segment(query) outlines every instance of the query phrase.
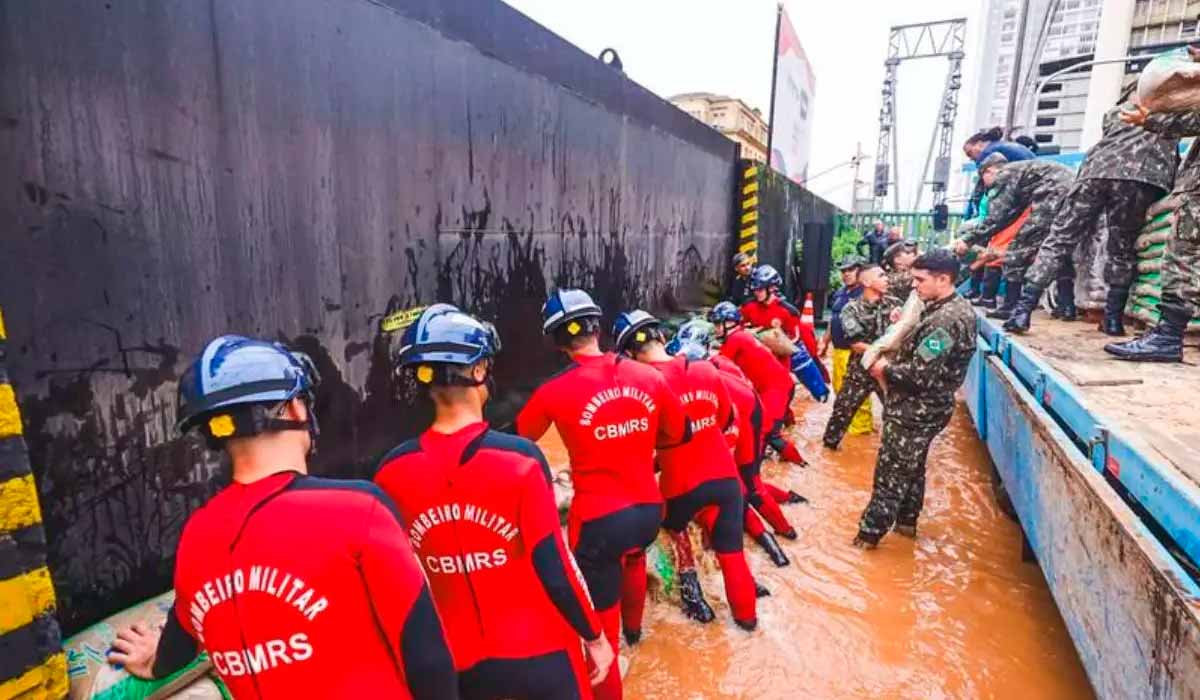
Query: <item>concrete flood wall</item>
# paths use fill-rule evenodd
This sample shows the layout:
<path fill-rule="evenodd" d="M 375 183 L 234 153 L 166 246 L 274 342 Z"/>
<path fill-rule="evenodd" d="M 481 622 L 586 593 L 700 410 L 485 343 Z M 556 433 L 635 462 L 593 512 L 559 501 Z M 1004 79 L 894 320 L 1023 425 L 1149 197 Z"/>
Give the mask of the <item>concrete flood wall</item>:
<path fill-rule="evenodd" d="M 789 298 L 802 302 L 806 293 L 812 293 L 817 316 L 821 315 L 829 288 L 830 259 L 834 232 L 834 218 L 840 211 L 837 207 L 798 185 L 772 169 L 760 167 L 756 169 L 755 205 L 757 210 L 758 245 L 757 252 L 760 262 L 774 265 L 785 277 Z"/>
<path fill-rule="evenodd" d="M 495 417 L 501 422 L 557 361 L 540 336 L 538 310 L 552 285 L 592 287 L 609 314 L 634 305 L 667 309 L 687 301 L 723 270 L 733 251 L 735 144 L 499 2 L 488 0 L 255 0 L 132 0 L 87 3 L 42 0 L 0 5 L 0 293 L 8 325 L 10 374 L 24 412 L 25 434 L 45 516 L 49 558 L 66 633 L 169 587 L 175 547 L 182 522 L 219 484 L 222 466 L 195 443 L 174 438 L 175 378 L 206 339 L 227 331 L 281 339 L 313 355 L 324 379 L 317 408 L 323 428 L 315 472 L 365 477 L 380 452 L 426 425 L 427 416 L 412 394 L 393 380 L 379 321 L 388 312 L 449 300 L 498 322 L 508 354 L 501 362 Z"/>

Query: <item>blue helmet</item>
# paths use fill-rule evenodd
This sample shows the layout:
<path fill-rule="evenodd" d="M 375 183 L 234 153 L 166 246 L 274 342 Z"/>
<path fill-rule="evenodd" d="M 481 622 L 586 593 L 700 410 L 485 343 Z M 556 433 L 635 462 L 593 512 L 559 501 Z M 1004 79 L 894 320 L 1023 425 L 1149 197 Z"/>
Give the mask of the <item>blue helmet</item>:
<path fill-rule="evenodd" d="M 749 286 L 750 290 L 765 289 L 772 287 L 782 286 L 783 281 L 781 276 L 773 266 L 764 264 L 757 267 L 751 275 Z"/>
<path fill-rule="evenodd" d="M 301 396 L 309 403 L 309 429 L 315 437 L 316 426 L 312 408 L 312 399 L 319 377 L 310 358 L 302 353 L 289 351 L 284 345 L 235 335 L 224 335 L 211 340 L 198 357 L 185 371 L 179 380 L 177 428 L 184 433 L 203 422 L 207 437 L 214 439 L 255 434 L 270 429 L 284 429 L 307 427 L 290 421 L 266 420 L 265 414 L 248 421 L 242 416 L 246 407 L 275 405 Z"/>
<path fill-rule="evenodd" d="M 472 365 L 484 359 L 493 357 L 500 352 L 501 346 L 498 333 L 492 324 L 480 321 L 449 304 L 434 304 L 423 311 L 416 321 L 405 329 L 396 358 L 396 365 L 403 367 L 425 363 Z"/>
<path fill-rule="evenodd" d="M 643 343 L 650 338 L 644 333 L 639 334 L 638 332 L 659 325 L 660 321 L 646 311 L 638 309 L 633 311 L 620 313 L 614 322 L 611 332 L 618 352 L 624 351 L 629 342 L 633 339 Z"/>
<path fill-rule="evenodd" d="M 699 318 L 695 318 L 688 321 L 681 326 L 677 332 L 676 337 L 682 343 L 692 343 L 699 344 L 706 347 L 710 345 L 712 341 L 712 324 Z"/>
<path fill-rule="evenodd" d="M 690 360 L 697 361 L 706 359 L 709 355 L 709 351 L 706 346 L 702 346 L 696 343 L 681 343 L 676 352 L 671 354 L 682 354 Z"/>
<path fill-rule="evenodd" d="M 695 360 L 707 358 L 712 338 L 712 325 L 701 319 L 692 319 L 681 326 L 671 342 L 672 347 L 667 348 L 669 353 L 674 354 L 681 352 L 690 359 Z"/>
<path fill-rule="evenodd" d="M 559 289 L 552 292 L 542 307 L 543 325 L 543 332 L 547 334 L 551 333 L 557 328 L 570 321 L 585 318 L 597 318 L 602 315 L 602 311 L 587 292 L 577 289 Z"/>
<path fill-rule="evenodd" d="M 708 320 L 714 324 L 733 323 L 740 323 L 742 319 L 740 311 L 736 305 L 729 301 L 722 301 L 713 307 L 708 314 Z"/>

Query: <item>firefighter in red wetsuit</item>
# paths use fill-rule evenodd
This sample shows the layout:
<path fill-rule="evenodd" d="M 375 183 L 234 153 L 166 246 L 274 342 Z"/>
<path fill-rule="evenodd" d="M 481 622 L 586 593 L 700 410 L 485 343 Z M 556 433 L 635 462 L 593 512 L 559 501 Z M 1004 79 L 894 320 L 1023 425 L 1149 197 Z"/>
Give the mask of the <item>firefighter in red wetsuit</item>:
<path fill-rule="evenodd" d="M 766 430 L 763 421 L 761 402 L 751 383 L 733 362 L 721 356 L 710 357 L 709 347 L 711 338 L 706 322 L 696 320 L 683 324 L 676 335 L 677 353 L 695 362 L 708 360 L 717 367 L 735 408 L 736 424 L 728 433 L 733 437 L 733 456 L 744 485 L 747 504 L 745 531 L 765 550 L 776 566 L 787 566 L 789 559 L 755 513 L 751 506 L 763 515 L 779 535 L 796 540 L 797 533 L 780 508 L 778 503 L 768 492 L 761 475 L 762 454 L 765 447 Z M 789 502 L 804 502 L 803 498 L 793 492 L 783 492 L 788 494 Z"/>
<path fill-rule="evenodd" d="M 779 291 L 783 283 L 781 275 L 770 265 L 761 265 L 754 270 L 748 283 L 753 297 L 739 307 L 743 321 L 747 326 L 766 329 L 777 325 L 792 342 L 802 342 L 811 358 L 819 358 L 819 348 L 814 329 L 811 325 L 803 323 L 801 312 L 793 305 L 782 297 Z M 790 358 L 780 357 L 778 361 L 790 369 Z M 823 366 L 821 374 L 826 374 Z M 825 382 L 830 381 L 826 375 Z"/>
<path fill-rule="evenodd" d="M 754 386 L 763 405 L 765 423 L 767 427 L 767 443 L 785 460 L 803 466 L 807 464 L 793 443 L 782 436 L 781 432 L 794 395 L 796 382 L 790 371 L 779 363 L 772 352 L 767 348 L 749 331 L 741 326 L 742 319 L 739 310 L 729 302 L 720 302 L 710 311 L 709 319 L 715 326 L 717 338 L 723 342 L 719 353 L 735 362 Z"/>
<path fill-rule="evenodd" d="M 567 367 L 536 389 L 514 421 L 518 434 L 536 441 L 554 424 L 570 455 L 574 495 L 568 516 L 569 542 L 584 576 L 608 639 L 616 645 L 622 621 L 627 642 L 634 645 L 641 637 L 646 585 L 645 550 L 655 539 L 662 519 L 662 500 L 654 475 L 654 453 L 657 446 L 681 444 L 690 438 L 690 427 L 682 406 L 660 373 L 641 364 L 600 351 L 598 336 L 601 311 L 587 293 L 573 288 L 554 291 L 543 306 L 543 331 L 552 336 L 557 347 L 571 358 Z M 595 689 L 597 698 L 620 698 L 622 693 L 619 673 L 610 673 L 606 681 Z"/>
<path fill-rule="evenodd" d="M 397 361 L 428 394 L 436 410 L 432 426 L 421 435 L 397 447 L 383 458 L 375 481 L 395 501 L 426 574 L 445 627 L 459 677 L 459 690 L 465 700 L 592 698 L 581 638 L 594 665 L 593 683 L 620 671 L 610 667 L 614 657 L 584 584 L 563 539 L 548 466 L 539 448 L 527 439 L 490 431 L 482 412 L 491 392 L 492 364 L 501 344 L 495 330 L 452 306 L 441 304 L 428 308 L 404 333 Z"/>
<path fill-rule="evenodd" d="M 119 631 L 109 659 L 141 677 L 164 677 L 184 667 L 202 648 L 236 698 L 351 698 L 382 697 L 438 699 L 458 697 L 453 663 L 429 589 L 390 499 L 370 482 L 333 480 L 307 476 L 306 458 L 318 433 L 312 408 L 316 377 L 310 361 L 278 344 L 225 335 L 210 342 L 180 380 L 180 430 L 199 429 L 213 448 L 224 448 L 232 464 L 233 482 L 194 513 L 185 524 L 176 556 L 175 604 L 161 633 L 139 625 Z"/>
<path fill-rule="evenodd" d="M 672 534 L 678 558 L 680 590 L 685 613 L 703 622 L 711 621 L 713 614 L 703 596 L 695 570 L 687 526 L 704 508 L 715 508 L 715 519 L 711 526 L 711 542 L 721 566 L 726 595 L 736 624 L 747 631 L 757 627 L 755 583 L 750 573 L 743 551 L 744 500 L 737 469 L 722 433 L 735 422 L 734 408 L 718 370 L 709 362 L 694 363 L 685 356 L 670 357 L 666 352 L 659 321 L 645 311 L 636 310 L 618 315 L 613 328 L 615 349 L 659 370 L 681 400 L 693 430 L 692 439 L 685 445 L 659 450 L 658 463 L 662 471 L 659 485 L 666 502 L 666 515 L 662 526 Z"/>

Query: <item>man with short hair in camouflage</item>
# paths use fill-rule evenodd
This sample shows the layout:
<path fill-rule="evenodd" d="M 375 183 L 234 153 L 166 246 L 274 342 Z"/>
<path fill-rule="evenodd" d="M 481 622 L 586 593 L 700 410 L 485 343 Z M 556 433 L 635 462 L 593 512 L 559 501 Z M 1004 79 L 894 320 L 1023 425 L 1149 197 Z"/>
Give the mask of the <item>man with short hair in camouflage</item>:
<path fill-rule="evenodd" d="M 1039 248 L 1036 259 L 1025 275 L 1021 298 L 1004 328 L 1021 334 L 1030 328 L 1032 312 L 1037 306 L 1043 291 L 1057 278 L 1058 300 L 1065 320 L 1074 320 L 1074 276 L 1070 258 L 1078 244 L 1089 236 L 1097 236 L 1102 225 L 1108 229 L 1107 258 L 1104 274 L 1108 289 L 1101 331 L 1109 335 L 1124 335 L 1123 313 L 1136 272 L 1136 240 L 1149 207 L 1173 188 L 1178 158 L 1178 139 L 1124 122 L 1119 117 L 1123 107 L 1132 108 L 1126 101 L 1133 88 L 1104 116 L 1102 138 L 1087 154 L 1071 187 L 1056 214 L 1048 236 Z"/>
<path fill-rule="evenodd" d="M 907 300 L 912 290 L 911 264 L 918 256 L 918 244 L 914 241 L 901 240 L 890 245 L 884 254 L 883 264 L 888 280 L 888 294 L 896 298 L 901 303 Z"/>
<path fill-rule="evenodd" d="M 875 470 L 872 497 L 861 518 L 855 546 L 872 549 L 890 529 L 913 538 L 924 499 L 926 460 L 931 442 L 948 424 L 955 408 L 955 393 L 962 383 L 976 347 L 976 320 L 972 305 L 956 293 L 955 282 L 959 267 L 958 260 L 946 250 L 937 249 L 918 257 L 912 267 L 915 290 L 926 305 L 913 331 L 903 340 L 893 359 L 882 357 L 871 366 L 870 373 L 886 389 L 882 439 Z"/>
<path fill-rule="evenodd" d="M 1073 177 L 1071 170 L 1065 166 L 1049 160 L 1026 160 L 1004 164 L 996 178 L 987 216 L 976 226 L 970 229 L 957 243 L 958 255 L 964 255 L 972 244 L 984 245 L 996 234 L 1019 217 L 1028 206 L 1033 208 L 1006 251 L 1003 266 L 1003 277 L 1007 284 L 1004 306 L 988 314 L 988 318 L 1007 319 L 1021 295 L 1022 282 L 1026 271 L 1033 261 L 1039 247 L 1048 234 L 1058 205 L 1069 188 Z M 993 167 L 1003 155 L 993 154 L 982 164 L 982 168 Z"/>
<path fill-rule="evenodd" d="M 1147 334 L 1135 340 L 1105 345 L 1105 351 L 1120 359 L 1134 361 L 1182 362 L 1183 335 L 1189 321 L 1200 308 L 1200 142 L 1193 142 L 1178 172 L 1171 195 L 1179 199 L 1174 230 L 1169 240 L 1162 275 L 1163 287 L 1158 309 L 1161 315 L 1159 323 Z M 1140 107 L 1121 113 L 1122 120 L 1170 138 L 1200 136 L 1200 112 L 1150 114 Z M 1194 61 L 1200 59 L 1200 49 L 1188 47 Z"/>
<path fill-rule="evenodd" d="M 838 392 L 823 438 L 824 445 L 830 449 L 837 449 L 847 429 L 859 408 L 872 392 L 880 392 L 877 383 L 862 366 L 861 359 L 868 346 L 882 335 L 888 326 L 891 312 L 899 304 L 888 295 L 889 279 L 878 265 L 868 264 L 859 271 L 859 283 L 863 290 L 861 296 L 851 301 L 842 309 L 840 317 L 844 338 L 850 345 L 851 352 L 845 377 Z"/>

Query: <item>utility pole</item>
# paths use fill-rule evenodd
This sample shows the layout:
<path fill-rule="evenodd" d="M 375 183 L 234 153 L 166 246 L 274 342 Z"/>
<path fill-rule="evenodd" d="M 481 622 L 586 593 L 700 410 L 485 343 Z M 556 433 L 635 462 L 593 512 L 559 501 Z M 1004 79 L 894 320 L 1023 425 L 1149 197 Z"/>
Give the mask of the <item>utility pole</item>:
<path fill-rule="evenodd" d="M 864 155 L 861 141 L 856 143 L 856 153 L 854 159 L 854 172 L 852 186 L 851 217 L 854 217 L 858 212 L 858 197 L 860 166 Z"/>
<path fill-rule="evenodd" d="M 1029 0 L 1023 0 L 1016 39 L 1013 72 L 1010 82 L 1010 91 L 1006 113 L 1005 130 L 1005 137 L 1010 137 L 1014 125 L 1016 106 L 1019 89 L 1029 8 Z"/>

